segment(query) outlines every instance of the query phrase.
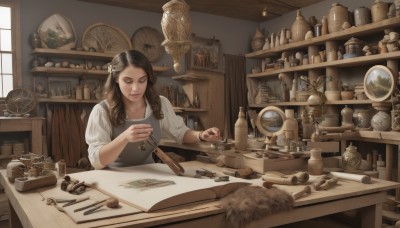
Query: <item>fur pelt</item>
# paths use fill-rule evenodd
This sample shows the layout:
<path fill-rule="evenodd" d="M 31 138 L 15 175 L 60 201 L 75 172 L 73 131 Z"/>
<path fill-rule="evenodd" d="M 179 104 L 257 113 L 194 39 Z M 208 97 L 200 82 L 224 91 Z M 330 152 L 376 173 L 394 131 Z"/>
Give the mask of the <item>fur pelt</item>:
<path fill-rule="evenodd" d="M 291 210 L 293 207 L 294 201 L 291 195 L 285 191 L 275 188 L 269 189 L 257 186 L 247 186 L 239 189 L 233 193 L 221 199 L 221 207 L 225 209 L 226 213 L 226 218 L 230 226 L 236 228 L 242 227 L 252 221 L 256 220 L 274 213 Z"/>

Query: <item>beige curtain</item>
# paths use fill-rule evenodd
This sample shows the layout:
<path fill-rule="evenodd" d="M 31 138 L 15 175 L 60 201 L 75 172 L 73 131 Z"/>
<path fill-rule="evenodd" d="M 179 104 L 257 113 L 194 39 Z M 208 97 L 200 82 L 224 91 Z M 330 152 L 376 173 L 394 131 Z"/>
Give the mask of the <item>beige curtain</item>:
<path fill-rule="evenodd" d="M 225 105 L 225 109 L 226 117 L 225 124 L 224 137 L 233 138 L 234 134 L 234 125 L 238 117 L 239 107 L 244 107 L 246 111 L 248 105 L 247 98 L 246 75 L 246 61 L 244 56 L 240 56 L 225 54 Z"/>

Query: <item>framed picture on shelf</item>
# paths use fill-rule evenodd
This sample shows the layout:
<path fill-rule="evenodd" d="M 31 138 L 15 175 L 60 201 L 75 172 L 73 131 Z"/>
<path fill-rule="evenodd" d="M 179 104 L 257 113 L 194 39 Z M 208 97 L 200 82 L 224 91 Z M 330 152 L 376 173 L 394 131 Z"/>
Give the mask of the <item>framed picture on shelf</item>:
<path fill-rule="evenodd" d="M 48 89 L 48 82 L 47 78 L 41 77 L 34 77 L 33 80 L 33 85 L 32 92 L 33 90 L 38 97 L 43 97 L 45 98 L 49 96 Z"/>
<path fill-rule="evenodd" d="M 49 78 L 48 82 L 49 86 L 49 97 L 52 98 L 59 98 L 64 99 L 71 98 L 72 94 L 72 91 L 71 82 L 66 80 L 61 80 L 53 79 Z"/>
<path fill-rule="evenodd" d="M 223 72 L 223 55 L 222 48 L 221 44 L 219 40 L 214 38 L 205 38 L 197 37 L 192 33 L 191 42 L 192 40 L 191 48 L 186 55 L 186 64 L 188 70 L 203 70 L 210 71 Z"/>

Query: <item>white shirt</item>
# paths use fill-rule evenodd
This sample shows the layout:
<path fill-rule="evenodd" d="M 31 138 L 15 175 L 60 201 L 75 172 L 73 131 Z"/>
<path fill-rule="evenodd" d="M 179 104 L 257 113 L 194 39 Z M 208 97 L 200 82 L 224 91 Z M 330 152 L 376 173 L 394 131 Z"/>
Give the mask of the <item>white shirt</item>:
<path fill-rule="evenodd" d="M 99 104 L 96 104 L 90 114 L 85 134 L 86 141 L 89 146 L 88 151 L 88 156 L 92 166 L 96 169 L 100 169 L 105 167 L 105 165 L 101 164 L 99 157 L 99 152 L 102 147 L 112 141 L 111 137 L 112 133 L 112 125 L 109 119 L 107 111 Z M 169 138 L 174 140 L 179 143 L 182 143 L 184 135 L 189 128 L 185 124 L 181 116 L 177 116 L 174 111 L 171 104 L 167 98 L 160 96 L 162 111 L 164 118 L 159 121 L 163 139 L 164 138 Z M 146 101 L 145 119 L 154 113 L 147 100 Z"/>

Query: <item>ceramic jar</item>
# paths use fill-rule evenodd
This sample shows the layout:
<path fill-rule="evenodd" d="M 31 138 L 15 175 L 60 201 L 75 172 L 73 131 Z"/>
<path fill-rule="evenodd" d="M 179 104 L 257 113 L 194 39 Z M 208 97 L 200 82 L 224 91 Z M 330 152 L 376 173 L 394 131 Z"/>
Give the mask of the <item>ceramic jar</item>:
<path fill-rule="evenodd" d="M 234 127 L 234 134 L 235 136 L 234 141 L 234 145 L 236 150 L 246 150 L 247 148 L 247 143 L 248 129 L 247 122 L 245 118 L 244 109 L 243 107 L 239 107 L 238 119 L 237 120 Z"/>
<path fill-rule="evenodd" d="M 318 148 L 314 148 L 310 150 L 310 158 L 308 161 L 308 173 L 311 175 L 322 175 L 323 173 L 323 166 L 322 153 L 322 149 Z"/>
<path fill-rule="evenodd" d="M 296 18 L 291 27 L 291 33 L 292 39 L 294 42 L 299 41 L 301 41 L 305 39 L 305 35 L 311 28 L 310 24 L 306 21 L 302 14 L 300 10 L 297 10 L 297 14 Z"/>
<path fill-rule="evenodd" d="M 298 139 L 298 123 L 296 119 L 294 117 L 294 110 L 292 109 L 285 109 L 285 120 L 283 124 L 283 132 L 284 132 L 287 139 L 291 141 L 297 141 Z"/>
<path fill-rule="evenodd" d="M 372 117 L 371 121 L 371 125 L 374 131 L 385 131 L 389 129 L 391 125 L 390 115 L 383 111 L 379 111 Z"/>
<path fill-rule="evenodd" d="M 338 3 L 333 3 L 329 11 L 328 16 L 328 29 L 329 33 L 331 33 L 336 32 L 341 30 L 344 23 L 349 21 L 349 14 L 347 8 L 342 5 Z"/>
<path fill-rule="evenodd" d="M 383 0 L 375 0 L 374 4 L 371 7 L 371 12 L 372 22 L 377 22 L 388 18 L 387 15 L 389 8 L 388 4 L 384 2 L 381 1 Z"/>
<path fill-rule="evenodd" d="M 263 47 L 266 41 L 265 42 L 265 37 L 263 33 L 260 28 L 256 28 L 256 31 L 252 39 L 251 46 L 252 50 L 255 51 L 262 50 Z"/>
<path fill-rule="evenodd" d="M 370 128 L 371 124 L 371 111 L 369 110 L 359 110 L 361 111 L 357 112 L 357 127 L 360 129 L 366 129 Z"/>
<path fill-rule="evenodd" d="M 346 105 L 345 106 L 341 111 L 342 120 L 342 124 L 340 125 L 344 126 L 349 125 L 354 125 L 353 120 L 352 122 L 353 116 L 353 110 Z"/>
<path fill-rule="evenodd" d="M 370 10 L 366 7 L 359 7 L 354 10 L 354 22 L 356 27 L 371 23 L 371 14 Z"/>
<path fill-rule="evenodd" d="M 311 121 L 311 119 L 308 114 L 304 114 L 302 117 L 302 123 L 301 121 L 302 127 L 302 138 L 305 139 L 310 139 L 312 134 L 313 133 L 315 129 L 314 125 Z"/>
<path fill-rule="evenodd" d="M 343 153 L 342 156 L 342 165 L 343 169 L 349 171 L 353 171 L 357 170 L 360 166 L 362 161 L 362 157 L 360 153 L 357 151 L 357 147 L 356 147 L 351 144 L 350 144 Z"/>
<path fill-rule="evenodd" d="M 363 42 L 360 40 L 356 38 L 353 37 L 347 41 L 344 45 L 345 45 L 345 50 L 346 54 L 344 54 L 343 58 L 348 58 L 357 57 L 361 55 L 362 51 L 362 46 Z"/>
<path fill-rule="evenodd" d="M 391 113 L 391 127 L 393 131 L 400 131 L 400 110 L 392 110 Z"/>

